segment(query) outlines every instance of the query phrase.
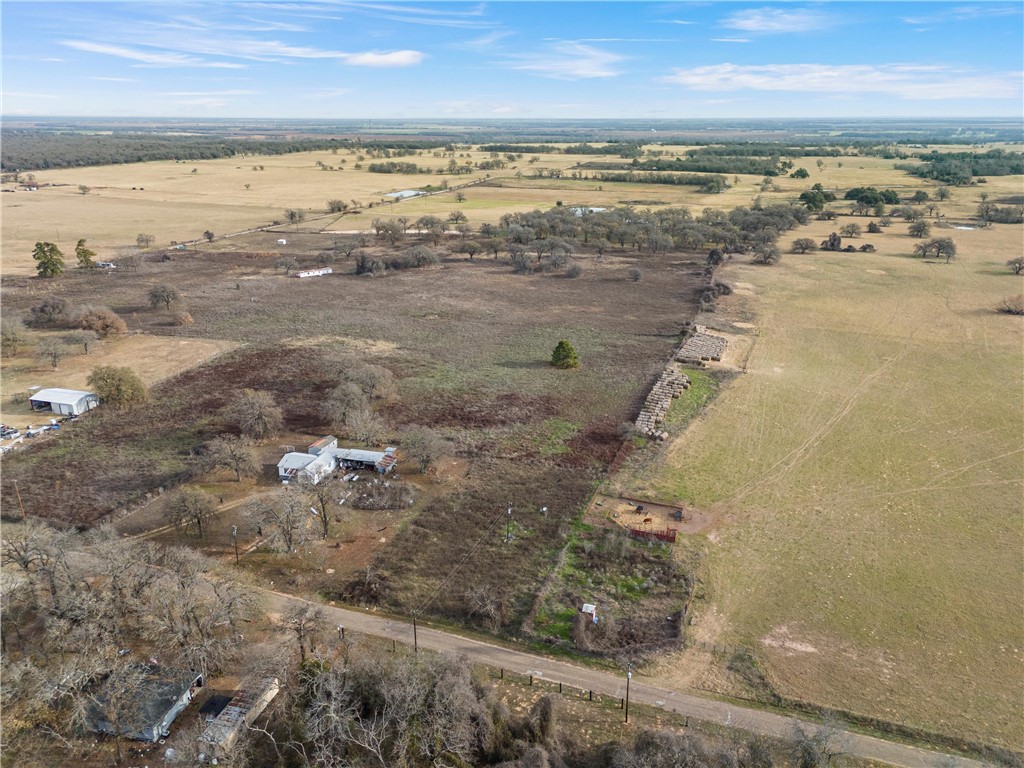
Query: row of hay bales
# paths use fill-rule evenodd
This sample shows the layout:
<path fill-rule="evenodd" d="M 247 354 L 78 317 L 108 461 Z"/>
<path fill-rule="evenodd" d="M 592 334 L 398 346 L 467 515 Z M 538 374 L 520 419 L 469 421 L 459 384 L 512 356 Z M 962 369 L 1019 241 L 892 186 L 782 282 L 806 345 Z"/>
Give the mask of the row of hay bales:
<path fill-rule="evenodd" d="M 686 364 L 703 366 L 706 360 L 720 361 L 728 344 L 727 339 L 710 334 L 705 326 L 697 325 L 693 334 L 689 336 L 676 353 L 674 359 L 679 362 Z"/>
<path fill-rule="evenodd" d="M 689 377 L 681 371 L 675 362 L 670 362 L 664 370 L 648 395 L 635 423 L 637 428 L 643 435 L 664 441 L 668 434 L 659 428 L 668 412 L 672 399 L 679 397 L 684 389 L 688 389 L 690 385 Z"/>
<path fill-rule="evenodd" d="M 672 400 L 679 397 L 684 390 L 690 387 L 690 379 L 680 368 L 680 364 L 698 365 L 703 366 L 706 360 L 720 361 L 727 345 L 727 339 L 710 334 L 705 326 L 697 325 L 676 352 L 649 393 L 635 423 L 637 430 L 643 435 L 659 440 L 665 440 L 668 434 L 660 428 L 668 413 Z"/>

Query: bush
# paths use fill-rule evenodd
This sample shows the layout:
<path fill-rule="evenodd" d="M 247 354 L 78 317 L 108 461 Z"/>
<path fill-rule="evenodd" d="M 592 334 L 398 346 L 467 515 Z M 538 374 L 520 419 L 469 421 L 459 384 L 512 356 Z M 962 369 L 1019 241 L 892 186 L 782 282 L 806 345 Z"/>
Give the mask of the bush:
<path fill-rule="evenodd" d="M 194 320 L 188 311 L 177 311 L 172 316 L 172 321 L 175 326 L 184 326 L 194 324 Z"/>
<path fill-rule="evenodd" d="M 995 310 L 1000 313 L 1014 315 L 1024 315 L 1024 295 L 1009 297 L 1002 300 Z"/>
<path fill-rule="evenodd" d="M 580 361 L 576 352 L 572 345 L 566 340 L 560 340 L 553 352 L 550 363 L 553 366 L 562 369 L 575 368 L 580 365 Z"/>
<path fill-rule="evenodd" d="M 27 324 L 31 327 L 56 327 L 69 323 L 70 305 L 65 299 L 58 297 L 48 297 L 40 304 L 31 308 Z"/>
<path fill-rule="evenodd" d="M 583 271 L 581 266 L 577 264 L 571 264 L 566 271 L 566 277 L 576 279 L 574 278 L 578 278 L 582 275 Z"/>
<path fill-rule="evenodd" d="M 792 251 L 795 253 L 806 253 L 818 250 L 817 249 L 817 245 L 813 239 L 809 238 L 798 238 L 792 242 Z"/>
<path fill-rule="evenodd" d="M 109 308 L 103 307 L 87 307 L 82 308 L 76 313 L 74 322 L 80 328 L 94 331 L 102 338 L 112 335 L 123 334 L 127 332 L 127 326 L 124 320 Z"/>
<path fill-rule="evenodd" d="M 638 282 L 641 280 L 642 274 L 641 270 L 637 267 L 631 267 L 628 272 L 628 279 L 633 282 Z"/>

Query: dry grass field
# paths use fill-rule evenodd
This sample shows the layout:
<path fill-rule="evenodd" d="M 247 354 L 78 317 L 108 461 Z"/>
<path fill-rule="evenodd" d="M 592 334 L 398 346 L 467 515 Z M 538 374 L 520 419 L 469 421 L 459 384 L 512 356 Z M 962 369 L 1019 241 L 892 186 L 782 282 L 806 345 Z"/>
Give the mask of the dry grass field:
<path fill-rule="evenodd" d="M 378 207 L 382 194 L 432 184 L 484 180 L 484 174 L 400 176 L 355 171 L 356 156 L 342 151 L 180 163 L 167 162 L 37 172 L 40 191 L 3 193 L 3 313 L 23 313 L 52 286 L 71 301 L 108 304 L 142 333 L 65 360 L 53 375 L 39 368 L 28 352 L 4 365 L 4 421 L 10 393 L 34 384 L 76 386 L 99 360 L 131 365 L 156 384 L 154 404 L 130 424 L 97 412 L 22 460 L 4 459 L 4 504 L 10 504 L 8 478 L 20 479 L 31 512 L 89 522 L 141 499 L 152 488 L 192 478 L 189 451 L 224 428 L 216 416 L 230 390 L 245 386 L 271 390 L 285 408 L 288 430 L 306 435 L 329 431 L 318 409 L 340 361 L 354 354 L 390 368 L 399 381 L 399 399 L 386 414 L 392 428 L 425 423 L 453 438 L 468 464 L 465 479 L 419 506 L 358 561 L 375 567 L 384 603 L 466 621 L 464 587 L 450 588 L 445 576 L 468 551 L 464 572 L 508 593 L 505 626 L 517 627 L 619 443 L 616 427 L 632 416 L 693 313 L 703 254 L 672 253 L 656 258 L 617 248 L 602 260 L 579 253 L 584 276 L 514 275 L 505 261 L 447 256 L 439 267 L 357 278 L 343 259 L 331 277 L 306 282 L 275 273 L 272 254 L 294 255 L 304 266 L 330 247 L 338 231 L 369 230 L 373 217 L 444 215 L 458 207 L 474 228 L 512 212 L 563 205 L 722 208 L 750 204 L 760 193 L 761 177 L 742 175 L 720 196 L 685 187 L 529 178 L 533 168 L 566 168 L 585 156 L 549 155 L 464 190 Z M 953 189 L 931 236 L 952 236 L 960 254 L 950 265 L 914 259 L 905 222 L 850 242 L 874 244 L 877 253 L 787 253 L 794 237 L 822 238 L 861 217 L 818 222 L 783 236 L 781 265 L 756 268 L 737 256 L 720 275 L 735 291 L 700 321 L 729 332 L 735 341 L 711 406 L 672 414 L 675 440 L 637 452 L 609 491 L 686 502 L 716 522 L 687 545 L 704 551 L 691 634 L 706 646 L 668 656 L 653 671 L 674 683 L 745 695 L 714 645 L 751 650 L 771 686 L 783 697 L 1016 747 L 1024 743 L 1020 697 L 1024 629 L 1022 601 L 1022 319 L 995 314 L 994 304 L 1024 288 L 1003 264 L 1022 250 L 1020 225 L 969 230 L 981 190 L 996 198 L 1021 194 L 1021 177 L 993 177 L 983 186 Z M 147 231 L 161 244 L 198 237 L 207 228 L 220 235 L 280 220 L 288 208 L 308 209 L 311 218 L 332 198 L 376 204 L 360 213 L 217 241 L 121 275 L 70 273 L 52 284 L 30 278 L 34 241 L 56 241 L 70 260 L 81 236 L 106 259 Z M 812 185 L 936 190 L 937 185 L 894 170 L 892 160 L 851 157 L 795 160 L 809 179 L 776 178 L 764 202 L 791 201 Z M 147 290 L 160 282 L 176 286 L 196 324 L 178 328 L 146 303 Z M 505 547 L 500 533 L 471 548 L 509 501 L 514 488 L 519 537 Z M 295 562 L 322 594 L 366 597 L 343 567 L 330 580 Z M 545 363 L 559 338 L 571 338 L 585 363 L 577 372 L 554 371 Z M 449 159 L 428 154 L 398 159 L 443 168 Z M 644 269 L 641 283 L 626 278 L 635 263 Z M 268 467 L 261 485 L 276 484 Z"/>
<path fill-rule="evenodd" d="M 2 377 L 2 402 L 0 416 L 4 424 L 21 427 L 34 423 L 39 424 L 43 416 L 32 412 L 26 401 L 19 404 L 13 402 L 12 397 L 17 393 L 28 394 L 29 387 L 60 387 L 76 389 L 88 389 L 86 381 L 93 369 L 103 365 L 122 365 L 129 363 L 147 386 L 187 370 L 234 346 L 230 341 L 189 338 L 172 338 L 142 334 L 110 339 L 92 346 L 89 354 L 76 354 L 63 359 L 55 371 L 49 363 L 42 362 L 31 355 L 28 348 L 16 357 L 4 357 L 0 370 Z M 41 332 L 38 338 L 60 337 L 60 332 Z"/>
<path fill-rule="evenodd" d="M 703 642 L 751 649 L 780 695 L 923 728 L 1018 746 L 1024 742 L 1020 713 L 1024 640 L 1022 501 L 1023 319 L 995 313 L 997 301 L 1024 288 L 1003 263 L 1020 252 L 1021 228 L 1010 224 L 975 230 L 935 229 L 932 236 L 952 236 L 960 252 L 951 264 L 911 258 L 914 242 L 901 222 L 884 231 L 852 242 L 873 242 L 878 253 L 785 255 L 773 270 L 735 262 L 722 273 L 738 290 L 704 321 L 740 336 L 742 372 L 683 434 L 621 478 L 621 490 L 694 504 L 724 520 L 706 539 L 708 599 L 694 617 L 693 636 Z M 699 655 L 691 652 L 660 666 L 666 678 L 722 686 L 713 674 L 695 673 Z M 954 217 L 974 212 L 977 189 L 958 189 L 945 209 Z M 821 239 L 853 217 L 814 223 L 791 235 Z M 1020 177 L 989 180 L 990 195 L 1020 194 Z"/>
<path fill-rule="evenodd" d="M 35 241 L 54 241 L 73 264 L 75 242 L 84 237 L 101 260 L 115 257 L 117 249 L 134 245 L 137 233 L 154 234 L 157 247 L 198 238 L 208 229 L 220 236 L 284 219 L 285 209 L 304 209 L 311 215 L 324 211 L 328 200 L 358 201 L 364 206 L 381 202 L 387 193 L 439 184 L 446 179 L 453 185 L 485 178 L 486 173 L 412 175 L 369 173 L 364 167 L 374 159 L 363 158 L 361 171 L 353 169 L 360 155 L 342 149 L 336 155 L 326 151 L 181 162 L 168 161 L 41 171 L 34 173 L 40 188 L 33 192 L 21 190 L 14 183 L 3 185 L 2 203 L 3 275 L 26 275 L 35 272 L 31 254 Z M 412 200 L 382 209 L 400 215 L 446 214 L 457 207 L 453 192 L 420 200 L 405 213 Z M 568 155 L 543 155 L 535 164 L 528 164 L 528 157 L 517 163 L 524 174 L 570 166 L 579 159 Z M 396 162 L 413 162 L 423 168 L 444 169 L 450 160 L 425 151 L 423 156 L 396 158 Z M 459 164 L 488 158 L 488 153 L 467 150 L 454 158 Z M 370 228 L 371 209 L 361 219 L 361 229 Z M 318 162 L 344 170 L 321 170 Z M 545 204 L 543 199 L 535 199 L 528 209 Z M 494 174 L 515 175 L 510 163 L 509 169 Z M 91 190 L 83 196 L 78 185 L 88 186 Z"/>

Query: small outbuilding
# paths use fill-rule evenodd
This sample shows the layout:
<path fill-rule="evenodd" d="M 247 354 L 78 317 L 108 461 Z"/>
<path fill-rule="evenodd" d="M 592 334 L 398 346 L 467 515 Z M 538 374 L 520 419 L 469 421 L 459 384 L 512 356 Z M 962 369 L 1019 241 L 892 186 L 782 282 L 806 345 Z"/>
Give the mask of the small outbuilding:
<path fill-rule="evenodd" d="M 154 742 L 169 735 L 170 724 L 192 700 L 196 690 L 203 685 L 203 675 L 193 671 L 145 665 L 137 665 L 108 676 L 93 697 L 87 716 L 90 727 L 95 731 L 112 735 L 118 735 L 137 740 Z"/>
<path fill-rule="evenodd" d="M 200 742 L 207 745 L 215 758 L 222 759 L 231 751 L 240 736 L 266 708 L 280 690 L 278 678 L 271 678 L 254 688 L 235 691 L 232 697 L 210 722 L 199 738 Z"/>
<path fill-rule="evenodd" d="M 86 412 L 99 405 L 99 397 L 94 393 L 83 391 L 60 388 L 47 388 L 38 391 L 29 397 L 30 406 L 35 411 L 46 411 L 69 416 L 76 416 Z"/>
<path fill-rule="evenodd" d="M 278 464 L 279 477 L 282 482 L 306 480 L 312 483 L 316 484 L 333 473 L 337 467 L 336 459 L 327 451 L 318 454 L 291 452 L 284 455 Z"/>

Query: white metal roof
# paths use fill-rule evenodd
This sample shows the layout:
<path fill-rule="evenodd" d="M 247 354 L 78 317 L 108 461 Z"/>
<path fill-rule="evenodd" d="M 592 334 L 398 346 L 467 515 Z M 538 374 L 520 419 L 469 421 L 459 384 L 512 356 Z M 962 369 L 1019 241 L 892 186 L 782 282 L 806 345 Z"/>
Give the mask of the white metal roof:
<path fill-rule="evenodd" d="M 50 388 L 40 390 L 32 395 L 28 399 L 43 402 L 73 405 L 79 402 L 84 397 L 89 396 L 96 397 L 94 393 L 83 391 L 61 388 Z"/>
<path fill-rule="evenodd" d="M 289 452 L 284 455 L 277 465 L 279 469 L 284 470 L 292 469 L 297 470 L 301 470 L 318 459 L 319 457 L 313 454 L 294 452 Z"/>

